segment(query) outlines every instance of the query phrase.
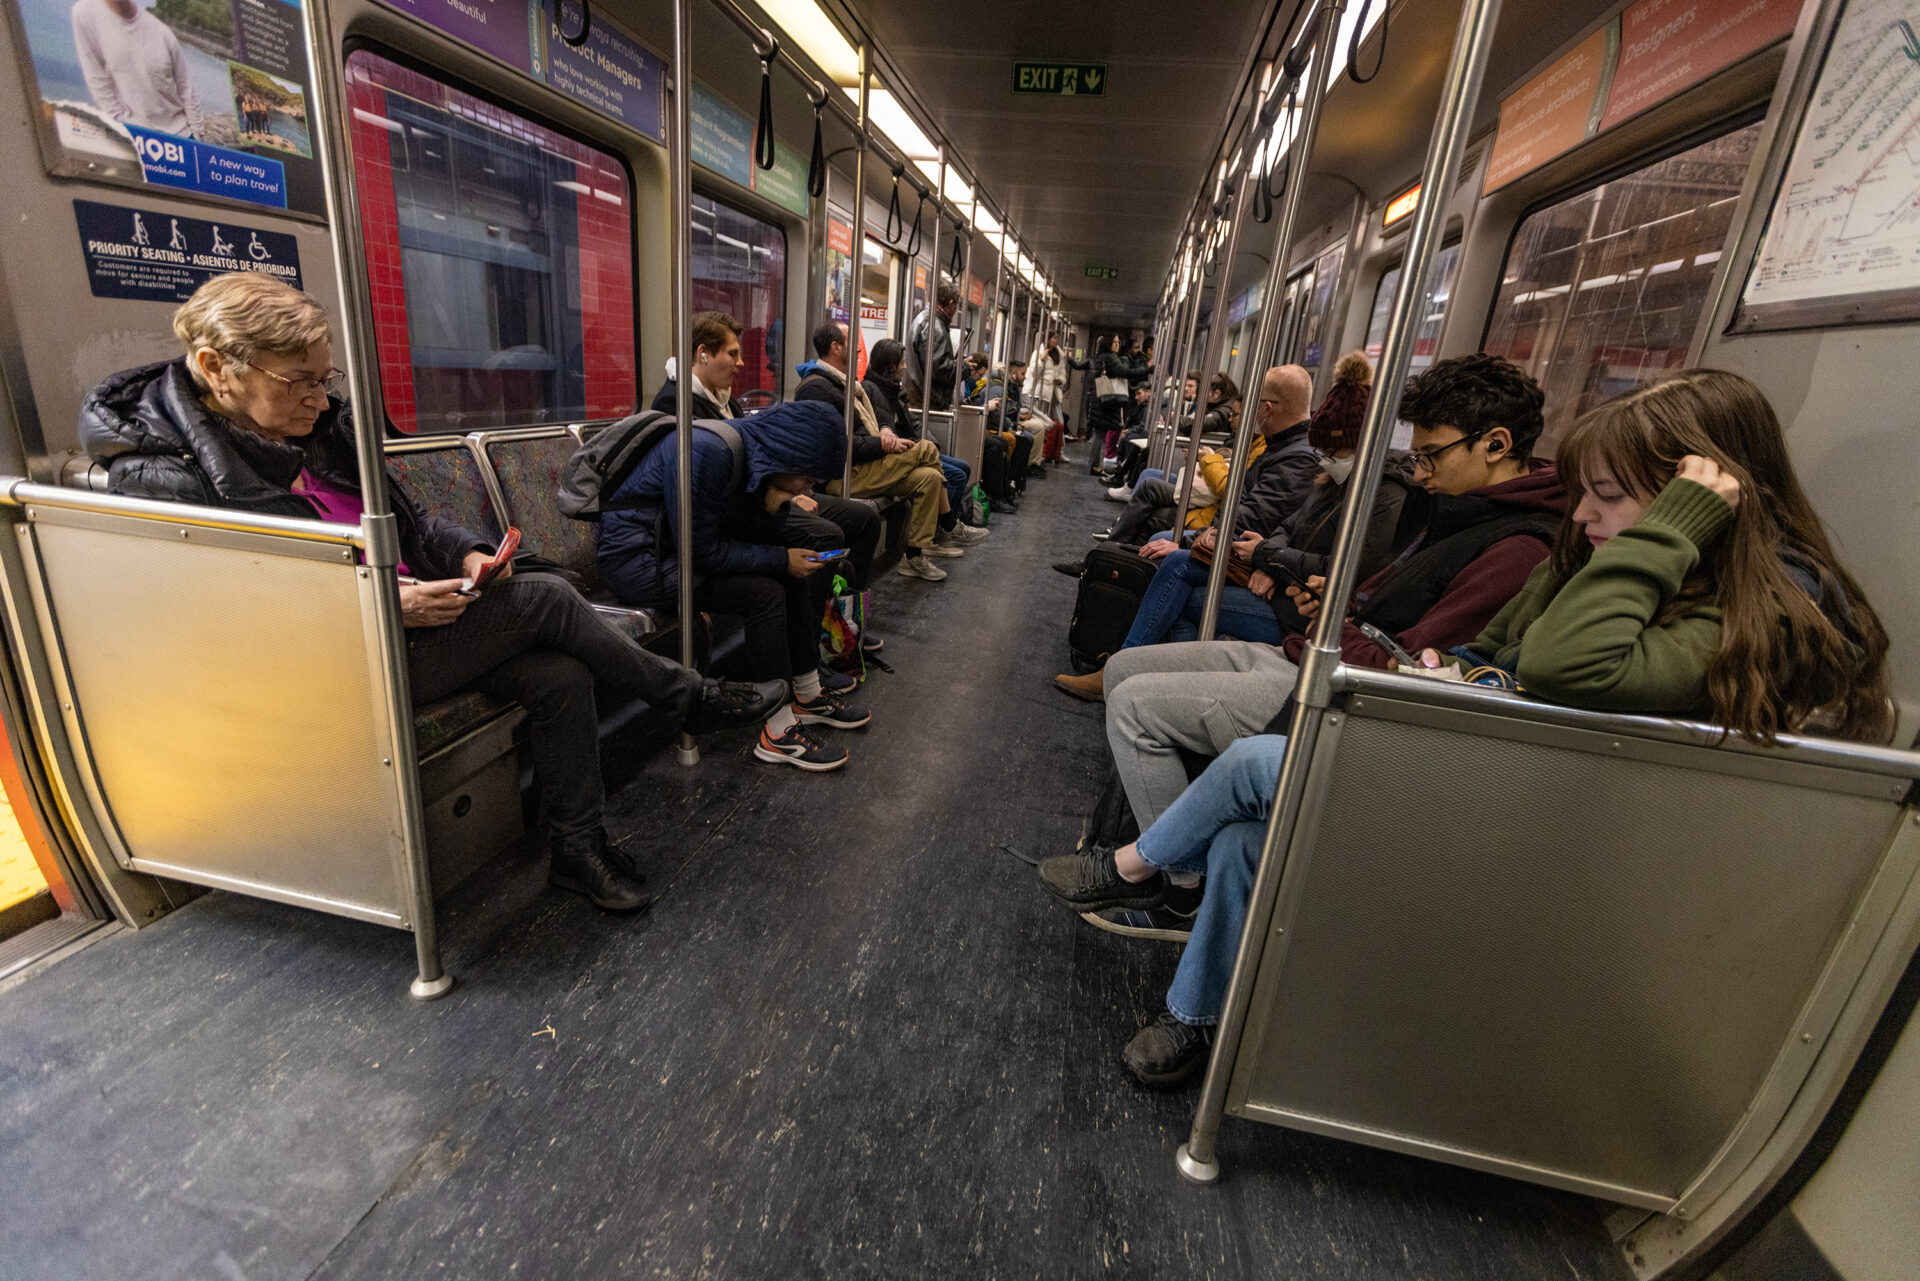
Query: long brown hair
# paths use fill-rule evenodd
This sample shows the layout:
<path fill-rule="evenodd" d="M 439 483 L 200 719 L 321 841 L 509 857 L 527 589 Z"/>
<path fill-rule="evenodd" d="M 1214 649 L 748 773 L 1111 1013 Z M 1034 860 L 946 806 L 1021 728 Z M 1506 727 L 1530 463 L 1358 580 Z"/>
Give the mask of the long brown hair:
<path fill-rule="evenodd" d="M 1791 465 L 1782 428 L 1769 402 L 1749 380 L 1727 371 L 1693 368 L 1605 403 L 1583 417 L 1559 449 L 1556 463 L 1568 489 L 1584 488 L 1587 476 L 1604 469 L 1637 497 L 1651 502 L 1688 454 L 1710 458 L 1741 485 L 1733 524 L 1702 556 L 1699 567 L 1661 612 L 1668 619 L 1700 599 L 1716 600 L 1724 617 L 1721 645 L 1708 664 L 1706 684 L 1716 722 L 1749 739 L 1766 742 L 1818 719 L 1840 737 L 1884 741 L 1888 726 L 1887 634 L 1860 587 L 1840 562 Z M 1564 583 L 1587 562 L 1593 550 L 1570 505 L 1552 555 L 1555 578 Z M 1816 600 L 1789 569 L 1786 557 L 1800 564 L 1820 582 Z"/>

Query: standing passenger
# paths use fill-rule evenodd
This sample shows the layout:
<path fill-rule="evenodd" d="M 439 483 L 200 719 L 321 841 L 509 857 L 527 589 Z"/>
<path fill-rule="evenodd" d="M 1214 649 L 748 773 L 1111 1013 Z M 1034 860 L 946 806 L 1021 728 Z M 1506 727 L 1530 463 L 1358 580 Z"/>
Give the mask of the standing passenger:
<path fill-rule="evenodd" d="M 931 316 L 923 308 L 910 325 L 905 362 L 905 384 L 908 406 L 918 409 L 922 404 L 935 411 L 951 409 L 956 371 L 950 326 L 959 306 L 960 296 L 957 285 L 942 276 L 936 288 L 934 311 Z M 926 391 L 930 367 L 931 391 Z"/>

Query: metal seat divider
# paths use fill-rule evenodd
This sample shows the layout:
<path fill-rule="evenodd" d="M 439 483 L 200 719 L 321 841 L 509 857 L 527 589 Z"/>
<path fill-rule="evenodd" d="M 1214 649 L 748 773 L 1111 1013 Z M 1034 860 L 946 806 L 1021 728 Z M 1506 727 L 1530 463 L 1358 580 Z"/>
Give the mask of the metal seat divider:
<path fill-rule="evenodd" d="M 1189 1181 L 1212 1184 L 1221 1176 L 1215 1148 L 1272 913 L 1302 807 L 1317 740 L 1330 704 L 1344 618 L 1354 589 L 1367 521 L 1381 478 L 1395 417 L 1394 409 L 1408 373 L 1416 329 L 1428 300 L 1446 206 L 1437 198 L 1420 206 L 1409 234 L 1402 282 L 1394 303 L 1374 394 L 1370 401 L 1354 475 L 1348 486 L 1319 616 L 1299 672 L 1295 708 L 1262 853 L 1220 1021 L 1189 1137 L 1176 1154 L 1176 1166 Z M 1452 191 L 1482 84 L 1500 8 L 1499 0 L 1465 0 L 1422 173 L 1423 191 Z"/>

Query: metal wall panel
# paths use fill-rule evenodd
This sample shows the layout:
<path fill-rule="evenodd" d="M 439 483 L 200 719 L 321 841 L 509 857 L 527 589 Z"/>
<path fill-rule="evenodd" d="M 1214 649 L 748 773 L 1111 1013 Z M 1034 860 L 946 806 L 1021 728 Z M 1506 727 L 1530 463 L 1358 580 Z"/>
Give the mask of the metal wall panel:
<path fill-rule="evenodd" d="M 1657 1205 L 1678 1198 L 1730 1140 L 1780 1057 L 1900 817 L 1897 801 L 1543 743 L 1509 741 L 1439 726 L 1348 718 L 1322 756 L 1336 755 L 1316 827 L 1289 859 L 1253 1003 L 1256 1022 L 1242 1051 L 1230 1106 L 1239 1112 Z"/>
<path fill-rule="evenodd" d="M 399 924 L 406 918 L 389 812 L 394 785 L 366 656 L 360 578 L 349 549 L 269 536 L 127 523 L 124 533 L 101 527 L 101 516 L 38 512 L 33 534 L 44 586 L 49 648 L 64 655 L 69 721 L 91 755 L 100 806 L 123 848 L 115 854 L 137 868 Z"/>

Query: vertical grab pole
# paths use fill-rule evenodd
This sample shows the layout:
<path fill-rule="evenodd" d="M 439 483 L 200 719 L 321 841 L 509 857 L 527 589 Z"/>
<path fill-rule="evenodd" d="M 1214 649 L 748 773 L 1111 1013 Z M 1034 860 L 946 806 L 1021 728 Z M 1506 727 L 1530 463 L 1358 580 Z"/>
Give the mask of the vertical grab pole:
<path fill-rule="evenodd" d="M 844 410 L 846 445 L 840 494 L 852 498 L 852 450 L 856 420 L 856 406 L 853 385 L 856 360 L 854 344 L 859 325 L 864 263 L 865 190 L 864 183 L 865 158 L 868 147 L 870 78 L 868 46 L 863 42 L 858 51 L 858 116 L 854 163 L 854 187 L 850 251 L 852 258 L 853 282 L 848 321 L 848 368 Z"/>
<path fill-rule="evenodd" d="M 1179 415 L 1183 399 L 1185 370 L 1193 364 L 1193 348 L 1196 341 L 1201 300 L 1205 289 L 1205 245 L 1197 220 L 1190 241 L 1188 258 L 1184 272 L 1187 279 L 1186 311 L 1182 323 L 1182 336 L 1177 349 L 1180 364 L 1176 368 L 1176 380 L 1171 390 L 1169 420 L 1170 428 L 1166 435 L 1165 453 L 1154 465 L 1164 468 L 1170 463 L 1174 442 L 1177 438 Z M 1200 418 L 1199 410 L 1203 388 L 1196 385 L 1195 418 Z"/>
<path fill-rule="evenodd" d="M 921 401 L 918 437 L 923 440 L 928 438 L 930 409 L 934 377 L 932 355 L 936 345 L 933 336 L 936 323 L 944 324 L 944 318 L 939 316 L 937 307 L 941 265 L 940 252 L 941 231 L 944 221 L 942 209 L 946 171 L 946 148 L 944 142 L 938 145 L 938 187 L 935 193 L 935 215 L 925 299 L 926 328 L 924 333 L 921 357 Z"/>
<path fill-rule="evenodd" d="M 1220 365 L 1227 329 L 1227 311 L 1231 298 L 1231 283 L 1241 227 L 1249 203 L 1250 182 L 1243 178 L 1240 192 L 1226 215 L 1227 232 L 1216 276 L 1214 311 L 1200 367 L 1201 380 L 1196 387 L 1196 397 L 1188 448 L 1173 526 L 1176 544 L 1184 530 L 1197 469 L 1202 421 L 1213 375 Z M 1216 560 L 1224 559 L 1231 541 L 1232 531 L 1221 527 L 1221 543 L 1216 549 Z"/>
<path fill-rule="evenodd" d="M 1500 0 L 1467 0 L 1462 10 L 1440 106 L 1423 169 L 1422 189 L 1437 196 L 1422 204 L 1408 238 L 1404 272 L 1394 305 L 1353 477 L 1349 483 L 1320 613 L 1296 683 L 1296 706 L 1263 851 L 1205 1081 L 1188 1140 L 1178 1151 L 1175 1162 L 1184 1178 L 1207 1184 L 1219 1178 L 1216 1141 L 1255 983 L 1254 972 L 1268 931 L 1289 847 L 1293 838 L 1317 739 L 1330 702 L 1342 628 L 1355 582 L 1368 518 L 1380 480 L 1417 329 L 1427 307 L 1447 203 L 1438 193 L 1452 192 L 1479 95 L 1500 7 Z"/>
<path fill-rule="evenodd" d="M 992 293 L 987 303 L 987 317 L 988 341 L 987 350 L 989 371 L 999 362 L 1002 353 L 999 338 L 1000 327 L 999 320 L 1000 313 L 999 300 L 1005 265 L 1004 230 L 996 250 L 996 267 Z"/>
<path fill-rule="evenodd" d="M 971 267 L 974 245 L 973 221 L 977 217 L 978 201 L 977 197 L 971 202 L 961 279 L 958 283 L 961 293 L 960 313 L 963 317 L 971 303 Z M 949 441 L 950 446 L 957 442 L 957 411 L 964 402 L 964 376 L 965 363 L 960 352 L 956 352 L 954 383 L 952 402 L 955 414 L 954 426 L 950 428 Z"/>
<path fill-rule="evenodd" d="M 673 0 L 673 81 L 672 112 L 669 124 L 671 272 L 671 299 L 676 369 L 676 486 L 680 516 L 676 531 L 676 556 L 680 567 L 678 601 L 680 624 L 680 662 L 690 670 L 694 665 L 694 634 L 697 620 L 693 600 L 693 551 L 691 511 L 692 420 L 691 220 L 690 98 L 692 93 L 690 0 Z M 693 737 L 683 729 L 677 739 L 676 758 L 682 765 L 697 765 L 701 755 Z"/>
<path fill-rule="evenodd" d="M 379 636 L 378 647 L 367 658 L 379 676 L 390 731 L 384 750 L 397 793 L 401 888 L 414 935 L 418 973 L 408 991 L 422 1002 L 444 995 L 454 983 L 441 967 L 424 832 L 424 811 L 419 789 L 409 674 L 398 591 L 397 566 L 400 558 L 397 528 L 384 483 L 383 398 L 356 185 L 353 177 L 344 73 L 329 2 L 306 0 L 304 31 L 320 126 L 316 131 L 335 273 L 343 314 L 339 331 L 355 419 L 355 444 L 363 497 L 362 531 L 366 546 L 366 564 L 359 572 L 371 580 L 372 630 Z"/>
<path fill-rule="evenodd" d="M 1306 166 L 1315 141 L 1344 0 L 1329 0 L 1318 18 L 1317 44 L 1312 57 L 1304 119 L 1290 143 L 1289 177 L 1252 353 L 1256 358 L 1251 371 L 1254 377 L 1263 379 L 1265 358 L 1279 311 L 1277 295 L 1284 291 L 1288 253 L 1305 184 Z M 1252 434 L 1250 421 L 1243 421 L 1237 434 L 1226 489 L 1220 501 L 1218 524 L 1224 536 L 1231 530 L 1251 451 Z M 1219 606 L 1224 592 L 1228 557 L 1221 548 L 1210 568 L 1198 638 L 1203 641 L 1215 639 Z M 1268 87 L 1268 99 L 1278 91 L 1284 71 L 1277 64 L 1274 83 Z M 1266 173 L 1249 173 L 1249 181 L 1268 182 Z M 1270 148 L 1268 162 L 1273 162 Z"/>

